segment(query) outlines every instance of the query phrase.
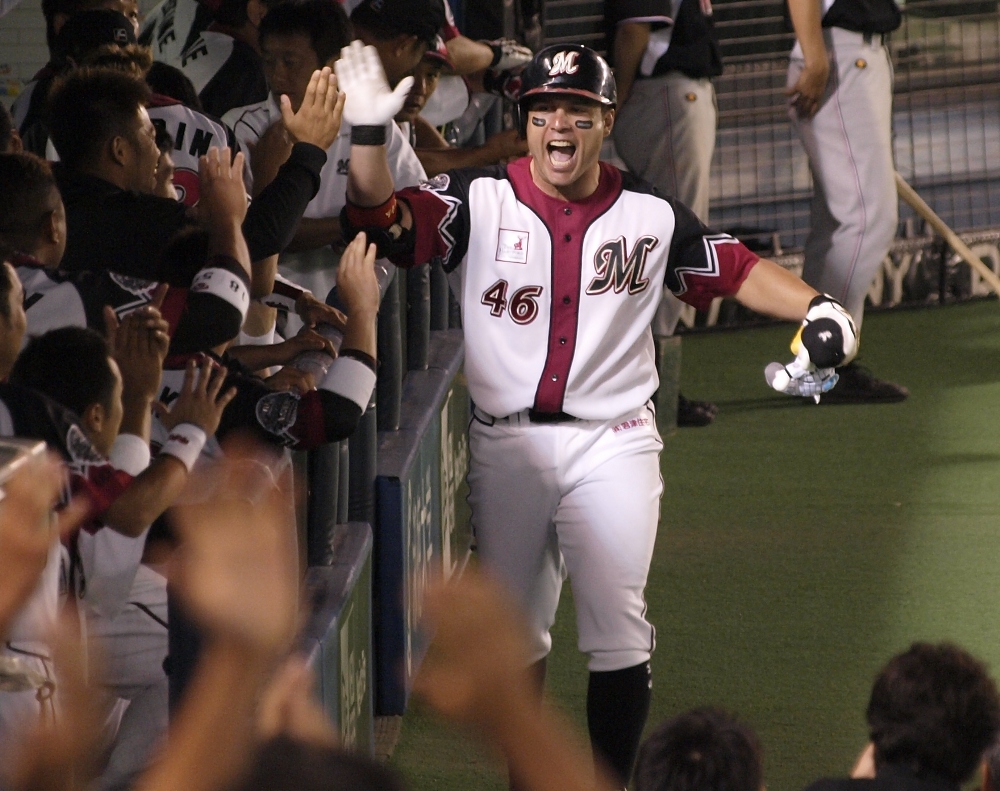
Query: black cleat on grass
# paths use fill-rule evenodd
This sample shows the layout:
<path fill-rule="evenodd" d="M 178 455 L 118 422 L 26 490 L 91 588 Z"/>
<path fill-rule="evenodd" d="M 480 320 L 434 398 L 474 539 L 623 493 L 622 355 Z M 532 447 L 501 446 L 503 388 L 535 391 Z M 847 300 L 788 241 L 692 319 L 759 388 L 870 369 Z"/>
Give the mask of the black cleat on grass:
<path fill-rule="evenodd" d="M 897 403 L 905 400 L 909 395 L 909 391 L 903 386 L 877 378 L 866 368 L 854 362 L 837 369 L 839 380 L 832 390 L 821 397 L 821 404 Z"/>

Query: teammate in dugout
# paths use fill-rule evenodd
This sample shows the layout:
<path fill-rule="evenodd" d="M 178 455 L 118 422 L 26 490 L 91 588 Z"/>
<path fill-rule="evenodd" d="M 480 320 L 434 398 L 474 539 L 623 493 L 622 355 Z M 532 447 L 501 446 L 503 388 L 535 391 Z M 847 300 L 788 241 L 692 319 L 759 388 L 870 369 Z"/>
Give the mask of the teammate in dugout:
<path fill-rule="evenodd" d="M 504 166 L 449 171 L 420 186 L 395 193 L 386 163 L 381 124 L 399 110 L 409 86 L 390 92 L 374 54 L 353 43 L 336 63 L 341 88 L 347 95 L 344 114 L 353 126 L 347 206 L 342 219 L 346 231 L 366 230 L 395 262 L 406 267 L 440 258 L 460 302 L 466 337 L 465 373 L 474 405 L 470 436 L 470 505 L 481 563 L 505 581 L 527 611 L 532 631 L 532 661 L 541 663 L 551 648 L 550 634 L 565 569 L 572 578 L 581 651 L 589 656 L 588 718 L 592 745 L 625 784 L 630 774 L 651 697 L 649 659 L 655 643 L 643 596 L 659 516 L 661 443 L 649 400 L 657 386 L 650 324 L 665 288 L 701 308 L 716 296 L 732 296 L 751 309 L 783 319 L 804 321 L 799 365 L 783 370 L 794 393 L 829 386 L 830 374 L 808 369 L 835 365 L 854 356 L 857 344 L 850 318 L 837 303 L 769 260 L 761 259 L 730 236 L 708 230 L 689 209 L 636 178 L 599 161 L 600 147 L 613 128 L 616 99 L 614 77 L 605 61 L 585 46 L 563 45 L 542 49 L 523 72 L 518 121 L 531 155 Z"/>

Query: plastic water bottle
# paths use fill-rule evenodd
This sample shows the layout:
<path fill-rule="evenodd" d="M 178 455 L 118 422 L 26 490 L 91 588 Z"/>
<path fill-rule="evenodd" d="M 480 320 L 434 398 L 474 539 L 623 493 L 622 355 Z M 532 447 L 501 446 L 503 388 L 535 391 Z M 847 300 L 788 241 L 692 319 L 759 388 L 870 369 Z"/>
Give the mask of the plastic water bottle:
<path fill-rule="evenodd" d="M 317 384 L 322 382 L 333 362 L 334 358 L 324 351 L 312 350 L 299 354 L 291 365 L 304 373 L 311 374 Z M 380 303 L 396 271 L 396 267 L 384 259 L 375 262 L 375 271 L 380 293 Z M 328 324 L 319 324 L 313 329 L 323 337 L 330 340 L 336 352 L 339 353 L 343 340 L 343 333 L 337 328 Z"/>

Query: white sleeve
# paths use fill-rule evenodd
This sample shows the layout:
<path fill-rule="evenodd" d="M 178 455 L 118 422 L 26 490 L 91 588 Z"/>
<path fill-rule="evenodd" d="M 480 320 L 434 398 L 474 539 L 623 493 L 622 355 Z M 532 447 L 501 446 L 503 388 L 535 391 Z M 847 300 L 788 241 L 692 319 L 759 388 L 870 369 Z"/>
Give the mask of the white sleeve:
<path fill-rule="evenodd" d="M 393 178 L 394 186 L 397 191 L 406 187 L 416 186 L 427 180 L 425 171 L 409 142 L 396 124 L 391 122 L 391 132 L 387 147 L 387 155 L 389 168 Z"/>
<path fill-rule="evenodd" d="M 109 453 L 109 462 L 115 469 L 125 472 L 134 477 L 140 475 L 150 464 L 150 449 L 148 444 L 139 436 L 127 433 L 122 433 L 117 436 Z"/>

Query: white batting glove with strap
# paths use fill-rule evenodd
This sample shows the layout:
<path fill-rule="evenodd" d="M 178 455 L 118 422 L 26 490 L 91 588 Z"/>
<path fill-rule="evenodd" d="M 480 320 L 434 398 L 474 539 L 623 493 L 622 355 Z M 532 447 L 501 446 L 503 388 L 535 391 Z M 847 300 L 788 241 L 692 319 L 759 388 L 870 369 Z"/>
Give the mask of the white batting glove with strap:
<path fill-rule="evenodd" d="M 855 323 L 850 315 L 838 301 L 827 295 L 820 295 L 813 299 L 803 323 L 792 342 L 791 349 L 796 356 L 795 360 L 787 365 L 772 363 L 766 367 L 765 376 L 769 385 L 777 391 L 791 395 L 815 398 L 818 402 L 820 396 L 834 387 L 839 378 L 834 369 L 851 361 L 858 352 L 859 336 Z"/>
<path fill-rule="evenodd" d="M 504 72 L 519 69 L 532 60 L 533 56 L 531 49 L 510 38 L 502 38 L 495 40 L 482 42 L 493 50 L 494 58 L 489 68 L 496 72 Z"/>
<path fill-rule="evenodd" d="M 346 94 L 343 119 L 355 127 L 384 126 L 392 120 L 402 107 L 413 83 L 413 77 L 407 77 L 400 81 L 394 90 L 390 88 L 376 49 L 371 46 L 364 46 L 360 41 L 356 40 L 341 50 L 341 58 L 334 63 L 340 89 Z"/>

